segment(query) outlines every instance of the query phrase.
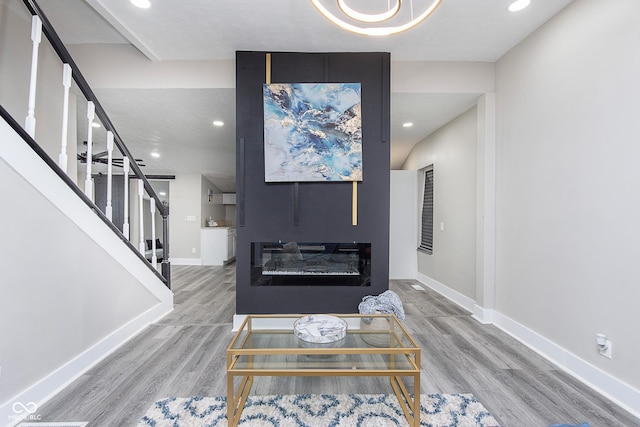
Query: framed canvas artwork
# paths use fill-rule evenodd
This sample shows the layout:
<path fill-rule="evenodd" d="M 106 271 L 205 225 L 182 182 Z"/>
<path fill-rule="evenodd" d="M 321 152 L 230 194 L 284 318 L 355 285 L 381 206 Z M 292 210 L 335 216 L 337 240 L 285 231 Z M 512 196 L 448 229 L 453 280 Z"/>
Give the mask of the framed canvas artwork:
<path fill-rule="evenodd" d="M 263 85 L 264 126 L 265 182 L 349 181 L 362 181 L 361 83 L 277 83 Z"/>

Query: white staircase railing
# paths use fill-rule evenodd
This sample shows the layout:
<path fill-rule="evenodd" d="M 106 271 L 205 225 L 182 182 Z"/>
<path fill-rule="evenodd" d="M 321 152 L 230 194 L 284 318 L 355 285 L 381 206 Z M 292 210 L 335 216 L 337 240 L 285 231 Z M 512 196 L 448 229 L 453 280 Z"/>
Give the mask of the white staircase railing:
<path fill-rule="evenodd" d="M 121 235 L 122 240 L 144 260 L 165 283 L 170 289 L 170 273 L 168 233 L 168 205 L 159 198 L 133 156 L 120 137 L 106 113 L 69 53 L 45 15 L 35 0 L 22 0 L 32 16 L 31 27 L 31 59 L 30 82 L 28 94 L 28 109 L 25 121 L 23 138 L 58 174 L 113 230 Z M 39 48 L 42 41 L 42 33 L 60 58 L 63 71 L 62 85 L 63 93 L 61 144 L 57 163 L 39 147 L 36 141 L 36 94 L 38 78 L 38 64 Z M 73 179 L 68 176 L 69 171 L 68 146 L 70 104 L 69 100 L 72 78 L 87 101 L 87 141 L 86 154 L 77 157 L 86 162 L 86 173 L 83 190 L 80 190 Z M 107 164 L 106 206 L 98 207 L 95 203 L 96 198 L 92 165 L 105 154 Z M 118 150 L 122 156 L 123 210 L 114 215 L 114 180 L 117 175 L 113 174 L 114 150 Z M 137 192 L 138 216 L 137 227 L 131 237 L 129 192 L 130 178 L 137 179 Z M 94 123 L 97 119 L 106 129 L 106 152 L 94 154 Z M 158 212 L 162 218 L 162 252 L 160 268 L 158 272 L 158 250 L 155 219 Z M 145 230 L 145 208 L 148 196 L 151 218 L 149 229 Z M 19 126 L 4 108 L 0 107 L 0 114 L 12 125 Z M 121 212 L 122 216 L 120 224 L 114 224 L 114 217 L 120 218 Z M 130 241 L 133 237 L 138 241 L 134 244 Z"/>

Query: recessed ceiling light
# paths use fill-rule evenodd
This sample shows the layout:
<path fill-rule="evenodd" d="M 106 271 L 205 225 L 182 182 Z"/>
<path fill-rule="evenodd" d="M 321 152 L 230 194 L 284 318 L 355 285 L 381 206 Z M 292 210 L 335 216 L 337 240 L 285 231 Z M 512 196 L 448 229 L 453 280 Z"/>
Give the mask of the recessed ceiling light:
<path fill-rule="evenodd" d="M 214 120 L 213 123 L 213 125 L 219 127 L 224 125 L 224 122 L 219 120 Z"/>
<path fill-rule="evenodd" d="M 401 125 L 404 127 L 412 127 L 413 125 L 413 123 L 411 122 L 406 122 Z"/>
<path fill-rule="evenodd" d="M 151 152 L 151 156 L 155 158 L 159 158 L 160 156 L 161 155 L 157 152 Z"/>
<path fill-rule="evenodd" d="M 508 9 L 509 11 L 514 12 L 521 10 L 525 8 L 530 4 L 530 0 L 517 0 L 512 3 L 511 4 Z"/>
<path fill-rule="evenodd" d="M 166 192 L 159 192 L 158 194 L 161 196 L 166 196 Z"/>
<path fill-rule="evenodd" d="M 92 122 L 92 127 L 95 128 L 99 128 L 101 127 L 100 123 L 94 122 Z"/>
<path fill-rule="evenodd" d="M 145 8 L 150 8 L 151 4 L 149 0 L 130 0 L 133 5 L 140 8 L 147 9 Z"/>

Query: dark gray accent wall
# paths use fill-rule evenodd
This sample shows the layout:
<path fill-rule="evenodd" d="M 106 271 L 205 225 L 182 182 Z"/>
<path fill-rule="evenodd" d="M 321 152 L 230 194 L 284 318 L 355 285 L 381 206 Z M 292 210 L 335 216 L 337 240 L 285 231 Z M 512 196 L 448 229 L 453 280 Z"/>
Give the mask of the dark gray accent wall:
<path fill-rule="evenodd" d="M 389 272 L 390 110 L 390 54 L 383 53 L 271 53 L 271 83 L 358 82 L 362 85 L 363 179 L 358 185 L 358 225 L 352 225 L 352 182 L 292 183 L 264 183 L 263 112 L 262 87 L 266 77 L 266 52 L 236 52 L 237 182 L 237 259 L 236 313 L 355 313 L 363 296 L 380 294 L 388 289 Z M 250 286 L 251 242 L 281 241 L 306 242 L 371 242 L 372 286 L 357 287 L 317 286 Z"/>

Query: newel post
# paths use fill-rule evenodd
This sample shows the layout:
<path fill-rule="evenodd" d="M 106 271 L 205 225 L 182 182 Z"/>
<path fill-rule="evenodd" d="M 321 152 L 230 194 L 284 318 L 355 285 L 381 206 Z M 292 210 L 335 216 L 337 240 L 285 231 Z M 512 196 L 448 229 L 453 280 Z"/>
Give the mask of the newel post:
<path fill-rule="evenodd" d="M 163 238 L 163 259 L 161 265 L 161 272 L 162 276 L 166 279 L 166 284 L 169 289 L 171 289 L 171 271 L 169 257 L 170 253 L 169 248 L 169 244 L 170 240 L 169 235 L 169 205 L 165 200 L 163 203 L 164 208 L 162 214 Z"/>

